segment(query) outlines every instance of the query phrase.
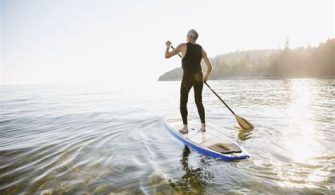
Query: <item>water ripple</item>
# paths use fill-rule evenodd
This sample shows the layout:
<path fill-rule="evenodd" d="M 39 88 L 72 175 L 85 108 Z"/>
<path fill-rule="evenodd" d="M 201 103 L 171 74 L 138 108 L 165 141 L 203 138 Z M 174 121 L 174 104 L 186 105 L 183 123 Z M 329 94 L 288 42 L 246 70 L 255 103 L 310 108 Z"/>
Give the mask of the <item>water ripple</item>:
<path fill-rule="evenodd" d="M 334 79 L 319 80 L 315 79 L 293 79 L 289 80 L 237 80 L 211 81 L 212 86 L 237 113 L 253 122 L 256 127 L 253 131 L 245 131 L 239 128 L 234 118 L 208 89 L 204 89 L 204 101 L 208 123 L 246 148 L 253 158 L 249 160 L 234 162 L 225 162 L 207 157 L 191 151 L 186 148 L 160 127 L 160 119 L 171 110 L 178 110 L 179 82 L 156 83 L 146 89 L 116 90 L 111 88 L 67 86 L 52 87 L 42 86 L 2 86 L 1 93 L 0 132 L 0 194 L 108 194 L 112 192 L 126 194 L 274 194 L 329 194 L 335 190 L 335 150 L 334 146 L 335 136 L 335 116 L 333 112 L 335 105 Z M 190 115 L 198 117 L 192 97 L 190 93 L 189 109 Z"/>

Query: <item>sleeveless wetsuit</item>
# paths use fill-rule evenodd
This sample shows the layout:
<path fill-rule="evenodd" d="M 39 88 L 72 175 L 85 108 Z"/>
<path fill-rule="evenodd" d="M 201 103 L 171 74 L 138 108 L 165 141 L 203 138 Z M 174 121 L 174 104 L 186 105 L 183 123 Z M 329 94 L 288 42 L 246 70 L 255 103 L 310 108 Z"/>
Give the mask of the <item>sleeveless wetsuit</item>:
<path fill-rule="evenodd" d="M 182 79 L 180 91 L 180 110 L 183 121 L 183 124 L 187 124 L 187 117 L 188 113 L 187 108 L 188 96 L 189 92 L 192 87 L 194 88 L 194 95 L 195 101 L 200 118 L 201 122 L 205 124 L 205 113 L 204 108 L 202 102 L 203 76 L 201 66 L 202 52 L 202 48 L 199 44 L 187 43 L 187 50 L 185 55 L 182 59 L 183 76 Z"/>

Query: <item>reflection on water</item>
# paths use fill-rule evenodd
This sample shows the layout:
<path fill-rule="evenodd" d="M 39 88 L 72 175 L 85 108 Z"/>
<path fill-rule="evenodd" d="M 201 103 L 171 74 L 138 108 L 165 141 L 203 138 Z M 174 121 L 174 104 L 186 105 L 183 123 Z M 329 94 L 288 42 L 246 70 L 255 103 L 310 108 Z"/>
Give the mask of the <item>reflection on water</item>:
<path fill-rule="evenodd" d="M 241 128 L 237 129 L 239 130 L 238 137 L 239 139 L 244 141 L 251 138 L 252 136 L 252 132 L 254 131 L 250 130 L 245 130 Z"/>
<path fill-rule="evenodd" d="M 252 122 L 256 128 L 250 132 L 239 129 L 234 117 L 208 89 L 204 88 L 204 103 L 208 122 L 211 126 L 221 129 L 223 133 L 237 142 L 251 154 L 251 159 L 238 162 L 225 162 L 206 157 L 190 150 L 181 144 L 159 125 L 164 114 L 173 110 L 178 110 L 179 92 L 179 82 L 159 82 L 145 88 L 134 87 L 126 89 L 101 86 L 1 86 L 0 149 L 0 194 L 107 194 L 111 193 L 136 194 L 170 194 L 174 193 L 187 194 L 330 194 L 334 191 L 335 175 L 335 79 L 290 79 L 288 80 L 235 80 L 211 81 L 211 85 L 227 102 L 235 111 Z M 193 96 L 190 94 L 189 109 L 190 115 L 197 117 Z"/>
<path fill-rule="evenodd" d="M 186 146 L 185 145 L 183 152 L 181 161 L 182 168 L 185 173 L 184 174 L 178 181 L 174 182 L 170 182 L 170 184 L 175 191 L 180 193 L 184 192 L 194 194 L 202 194 L 204 193 L 206 188 L 206 184 L 210 182 L 215 178 L 212 177 L 214 177 L 212 173 L 202 168 L 208 166 L 208 165 L 205 160 L 201 159 L 200 162 L 201 166 L 197 168 L 193 168 L 193 167 L 189 165 L 188 159 L 190 154 L 190 149 Z"/>

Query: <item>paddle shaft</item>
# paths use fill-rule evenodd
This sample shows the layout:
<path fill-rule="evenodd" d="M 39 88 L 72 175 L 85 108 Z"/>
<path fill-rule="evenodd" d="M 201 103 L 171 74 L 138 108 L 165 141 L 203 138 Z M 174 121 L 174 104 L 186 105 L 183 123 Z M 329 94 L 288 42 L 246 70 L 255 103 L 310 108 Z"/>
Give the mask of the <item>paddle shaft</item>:
<path fill-rule="evenodd" d="M 207 82 L 204 82 L 207 87 L 216 95 L 219 99 L 229 110 L 234 116 L 235 114 L 235 113 L 224 101 L 213 89 L 209 86 Z"/>
<path fill-rule="evenodd" d="M 207 87 L 216 95 L 219 99 L 229 110 L 234 116 L 235 114 L 235 113 L 224 101 L 213 89 L 209 86 L 207 82 L 204 82 Z M 171 48 L 174 50 L 175 49 L 171 44 Z M 181 57 L 181 58 L 183 57 L 179 54 L 181 53 L 178 53 L 179 57 Z"/>

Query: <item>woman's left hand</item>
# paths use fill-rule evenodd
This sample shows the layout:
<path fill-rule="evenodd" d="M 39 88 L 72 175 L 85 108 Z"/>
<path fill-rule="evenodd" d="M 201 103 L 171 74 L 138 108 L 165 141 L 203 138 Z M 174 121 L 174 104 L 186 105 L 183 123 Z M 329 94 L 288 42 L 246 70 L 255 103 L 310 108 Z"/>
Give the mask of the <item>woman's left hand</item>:
<path fill-rule="evenodd" d="M 209 75 L 207 74 L 205 74 L 203 78 L 203 81 L 206 83 L 208 79 Z"/>

